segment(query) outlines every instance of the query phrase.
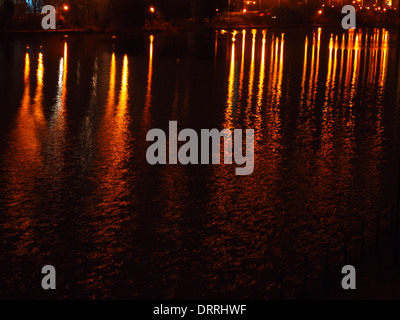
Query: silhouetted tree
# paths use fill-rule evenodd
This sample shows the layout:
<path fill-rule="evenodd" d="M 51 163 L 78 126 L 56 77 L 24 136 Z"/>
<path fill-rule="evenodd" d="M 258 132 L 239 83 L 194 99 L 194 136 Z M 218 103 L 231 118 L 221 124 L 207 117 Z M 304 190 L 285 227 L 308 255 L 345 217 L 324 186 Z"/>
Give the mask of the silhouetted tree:
<path fill-rule="evenodd" d="M 216 13 L 216 9 L 221 9 L 226 7 L 226 1 L 224 0 L 189 0 L 190 2 L 193 17 L 200 18 L 198 19 L 208 18 L 210 21 L 215 17 Z"/>
<path fill-rule="evenodd" d="M 15 9 L 15 8 L 14 4 L 12 0 L 6 0 L 4 4 L 4 13 L 5 17 L 10 18 L 14 15 Z"/>
<path fill-rule="evenodd" d="M 31 4 L 32 4 L 32 8 L 33 12 L 35 15 L 40 12 L 41 12 L 41 10 L 43 6 L 43 0 L 30 0 Z"/>
<path fill-rule="evenodd" d="M 156 10 L 160 11 L 165 18 L 169 20 L 176 20 L 190 18 L 192 15 L 190 1 L 188 0 L 155 0 L 151 2 L 156 8 Z"/>
<path fill-rule="evenodd" d="M 5 24 L 8 23 L 14 14 L 15 10 L 15 8 L 14 4 L 12 0 L 6 0 L 2 8 L 1 9 L 1 22 Z"/>
<path fill-rule="evenodd" d="M 141 27 L 145 24 L 145 20 L 147 11 L 147 7 L 144 0 L 112 0 L 111 3 L 112 8 L 114 17 L 117 21 L 117 25 L 127 28 L 134 28 Z"/>

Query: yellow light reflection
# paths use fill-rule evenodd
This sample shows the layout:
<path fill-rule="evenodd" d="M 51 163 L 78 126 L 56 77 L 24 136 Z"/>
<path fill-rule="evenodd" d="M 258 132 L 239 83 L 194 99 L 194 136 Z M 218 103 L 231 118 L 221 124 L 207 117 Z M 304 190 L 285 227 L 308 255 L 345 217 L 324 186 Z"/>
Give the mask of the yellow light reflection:
<path fill-rule="evenodd" d="M 128 67 L 128 57 L 129 56 L 125 55 L 123 61 L 123 65 L 121 83 L 121 87 L 120 91 L 119 102 L 117 110 L 118 119 L 122 121 L 118 124 L 121 125 L 124 123 L 125 116 L 127 108 L 127 103 L 129 98 L 128 93 L 128 78 L 129 74 Z"/>
<path fill-rule="evenodd" d="M 28 254 L 28 244 L 36 241 L 33 237 L 30 226 L 34 217 L 35 207 L 31 201 L 26 201 L 35 195 L 34 185 L 39 181 L 45 177 L 43 153 L 43 140 L 46 134 L 45 119 L 42 111 L 44 66 L 43 68 L 43 55 L 39 52 L 37 64 L 36 78 L 37 82 L 35 96 L 31 103 L 31 87 L 30 83 L 31 69 L 31 59 L 29 53 L 25 53 L 25 61 L 23 75 L 23 81 L 24 89 L 21 101 L 21 105 L 18 111 L 16 119 L 10 132 L 10 142 L 9 146 L 5 151 L 5 158 L 4 168 L 6 185 L 7 187 L 4 193 L 6 203 L 9 204 L 9 214 L 16 217 L 11 219 L 7 226 L 10 230 L 14 229 L 20 243 L 16 251 L 16 255 L 24 255 Z"/>
<path fill-rule="evenodd" d="M 319 70 L 320 49 L 321 33 L 321 28 L 318 28 L 317 34 L 313 33 L 312 55 L 311 64 L 311 69 L 309 85 L 309 94 L 308 92 L 309 100 L 309 104 L 314 103 L 317 91 L 317 86 Z"/>
<path fill-rule="evenodd" d="M 58 81 L 58 85 L 56 103 L 55 110 L 54 119 L 58 119 L 60 117 L 64 117 L 65 110 L 65 106 L 67 90 L 67 77 L 68 69 L 67 71 L 68 61 L 68 47 L 66 41 L 64 44 L 64 52 L 63 56 L 60 60 L 59 66 Z"/>
<path fill-rule="evenodd" d="M 265 70 L 265 52 L 266 40 L 266 36 L 264 33 L 262 40 L 262 48 L 261 59 L 260 68 L 259 81 L 258 96 L 258 100 L 257 105 L 260 106 L 261 104 L 264 92 L 264 88 Z"/>
<path fill-rule="evenodd" d="M 126 173 L 126 163 L 130 159 L 133 147 L 129 127 L 128 107 L 129 95 L 129 62 L 127 54 L 123 58 L 121 80 L 119 92 L 119 100 L 117 106 L 115 101 L 117 72 L 116 67 L 116 55 L 112 52 L 110 64 L 108 96 L 104 116 L 101 120 L 101 124 L 98 133 L 98 151 L 94 162 L 95 184 L 98 200 L 89 204 L 88 212 L 94 217 L 90 220 L 90 227 L 93 232 L 93 248 L 100 248 L 93 251 L 91 257 L 96 262 L 95 270 L 91 271 L 84 283 L 86 287 L 91 288 L 105 275 L 119 273 L 118 268 L 110 270 L 110 264 L 118 266 L 118 260 L 115 256 L 120 252 L 121 248 L 115 245 L 119 235 L 118 231 L 123 225 L 131 222 L 135 215 L 122 214 L 127 203 L 127 199 L 133 200 L 132 195 L 129 195 L 129 183 Z"/>
<path fill-rule="evenodd" d="M 277 87 L 276 89 L 277 95 L 275 100 L 277 104 L 281 101 L 280 100 L 282 93 L 282 89 L 281 91 L 282 85 L 283 68 L 284 56 L 283 58 L 284 50 L 284 45 L 285 41 L 284 38 L 284 34 L 281 35 L 280 44 L 280 50 L 279 61 L 278 78 Z"/>
<path fill-rule="evenodd" d="M 110 68 L 109 77 L 109 86 L 107 102 L 106 107 L 106 116 L 107 118 L 112 115 L 113 108 L 115 104 L 115 96 L 116 76 L 116 59 L 115 54 L 113 51 L 111 58 Z"/>
<path fill-rule="evenodd" d="M 308 36 L 306 36 L 305 41 L 304 50 L 303 69 L 302 75 L 301 90 L 301 97 L 300 102 L 302 106 L 304 104 L 305 86 L 306 79 L 307 73 L 307 69 L 308 45 Z"/>
<path fill-rule="evenodd" d="M 379 74 L 379 78 L 378 82 L 381 89 L 382 88 L 383 89 L 385 85 L 387 73 L 388 58 L 389 44 L 389 31 L 384 29 L 383 32 L 382 36 L 381 53 L 381 58 L 380 65 L 382 70 Z"/>
<path fill-rule="evenodd" d="M 281 90 L 282 82 L 283 70 L 284 38 L 284 34 L 281 34 L 281 38 L 277 37 L 273 37 L 271 41 L 271 50 L 270 67 L 269 72 L 270 78 L 268 87 L 270 88 L 271 101 L 271 105 L 274 109 L 279 105 L 281 96 Z"/>
<path fill-rule="evenodd" d="M 254 79 L 255 75 L 254 73 L 255 67 L 255 53 L 256 35 L 257 31 L 256 30 L 252 30 L 252 36 L 253 34 L 252 41 L 252 47 L 251 58 L 249 75 L 248 90 L 247 108 L 246 113 L 248 118 L 250 116 L 251 110 L 253 94 Z"/>
<path fill-rule="evenodd" d="M 146 98 L 145 105 L 145 109 L 149 107 L 151 102 L 151 90 L 152 86 L 153 68 L 153 46 L 154 36 L 150 36 L 150 40 L 149 57 L 148 72 L 147 85 Z"/>
<path fill-rule="evenodd" d="M 45 119 L 43 111 L 42 102 L 43 104 L 43 79 L 44 73 L 43 58 L 43 54 L 39 53 L 38 61 L 37 76 L 37 84 L 36 93 L 34 98 L 34 102 L 33 109 L 35 120 L 42 125 L 46 124 L 45 123 Z"/>
<path fill-rule="evenodd" d="M 239 85 L 239 94 L 238 101 L 240 102 L 242 98 L 243 94 L 243 88 L 245 71 L 244 69 L 245 57 L 246 39 L 246 30 L 243 29 L 242 32 L 242 45 L 241 64 L 240 68 Z M 238 112 L 240 111 L 239 109 Z"/>
<path fill-rule="evenodd" d="M 107 103 L 104 118 L 101 123 L 101 127 L 99 131 L 99 143 L 100 149 L 98 162 L 99 166 L 99 188 L 102 192 L 104 199 L 102 204 L 107 212 L 112 211 L 112 204 L 127 192 L 123 166 L 131 154 L 129 124 L 128 112 L 127 114 L 129 97 L 128 91 L 129 87 L 129 63 L 127 54 L 123 58 L 123 62 L 118 105 L 115 104 L 116 63 L 116 57 L 114 52 L 111 57 L 110 68 L 110 78 Z"/>
<path fill-rule="evenodd" d="M 216 31 L 215 36 L 215 46 L 214 44 L 215 48 L 214 58 L 214 62 L 215 64 L 217 60 L 218 48 L 218 31 Z M 153 42 L 152 40 L 151 43 Z"/>
<path fill-rule="evenodd" d="M 24 76 L 24 91 L 22 100 L 21 105 L 21 109 L 25 110 L 29 108 L 30 102 L 30 60 L 29 53 L 26 53 L 25 56 Z"/>
<path fill-rule="evenodd" d="M 357 85 L 359 77 L 360 52 L 361 52 L 360 48 L 361 44 L 361 36 L 360 38 L 358 34 L 356 34 L 354 46 L 352 52 L 353 50 L 353 70 L 351 83 L 350 98 L 350 107 L 353 107 L 355 103 L 354 100 L 355 95 L 357 91 Z"/>
<path fill-rule="evenodd" d="M 149 43 L 149 60 L 147 72 L 147 84 L 145 100 L 144 105 L 143 115 L 143 119 L 141 123 L 142 133 L 144 137 L 151 128 L 151 114 L 152 96 L 153 74 L 153 65 L 154 43 L 154 37 L 152 34 L 149 38 L 150 42 Z M 217 46 L 217 40 L 218 34 L 216 31 L 215 38 L 215 46 Z M 214 49 L 217 50 L 217 48 Z M 217 54 L 217 52 L 214 53 Z"/>
<path fill-rule="evenodd" d="M 154 36 L 152 35 L 150 36 L 149 55 L 148 71 L 147 82 L 147 88 L 146 92 L 144 109 L 143 116 L 143 127 L 146 131 L 150 129 L 150 118 L 151 120 L 150 112 L 152 97 L 152 90 L 153 68 L 153 48 Z"/>
<path fill-rule="evenodd" d="M 234 88 L 235 76 L 235 42 L 232 42 L 231 51 L 230 66 L 228 80 L 228 88 L 227 105 L 225 115 L 225 127 L 223 128 L 228 128 L 232 127 L 233 123 L 233 114 L 234 96 L 235 92 Z"/>

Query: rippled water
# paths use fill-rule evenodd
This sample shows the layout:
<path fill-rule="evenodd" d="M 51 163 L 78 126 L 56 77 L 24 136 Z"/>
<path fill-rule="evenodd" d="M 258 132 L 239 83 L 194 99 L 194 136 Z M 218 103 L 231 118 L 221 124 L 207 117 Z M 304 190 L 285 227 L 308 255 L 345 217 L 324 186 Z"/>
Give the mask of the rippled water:
<path fill-rule="evenodd" d="M 71 298 L 238 298 L 251 296 L 256 278 L 272 278 L 282 265 L 289 265 L 341 236 L 345 229 L 356 230 L 363 218 L 391 205 L 396 195 L 397 155 L 397 35 L 384 29 L 359 30 L 352 32 L 325 29 L 295 30 L 274 29 L 207 35 L 116 37 L 96 35 L 2 36 L 0 47 L 0 91 L 2 116 L 0 122 L 0 246 L 0 296 L 4 298 L 66 297 Z M 250 176 L 235 176 L 235 165 L 149 165 L 146 161 L 146 133 L 152 128 L 168 129 L 168 120 L 177 120 L 179 128 L 255 128 L 255 170 Z M 57 291 L 46 292 L 41 289 L 41 267 L 46 264 L 55 265 L 57 272 Z"/>

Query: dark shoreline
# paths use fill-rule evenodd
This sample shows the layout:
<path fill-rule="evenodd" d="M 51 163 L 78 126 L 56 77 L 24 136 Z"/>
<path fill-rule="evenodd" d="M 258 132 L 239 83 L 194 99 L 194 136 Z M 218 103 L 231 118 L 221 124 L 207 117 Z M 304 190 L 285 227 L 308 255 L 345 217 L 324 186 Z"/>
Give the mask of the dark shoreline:
<path fill-rule="evenodd" d="M 46 30 L 40 29 L 30 30 L 4 29 L 0 29 L 0 35 L 16 35 L 23 34 L 27 35 L 32 34 L 47 34 L 51 35 L 60 34 L 100 34 L 123 35 L 137 35 L 156 34 L 175 35 L 193 33 L 207 33 L 224 30 L 228 31 L 246 29 L 255 29 L 259 30 L 264 29 L 290 29 L 299 28 L 303 29 L 316 28 L 341 28 L 341 26 L 336 24 L 305 24 L 301 25 L 293 24 L 277 24 L 273 25 L 222 25 L 206 27 L 195 27 L 188 29 L 179 28 L 175 29 L 156 29 L 152 30 L 143 28 L 139 29 L 97 30 L 91 29 L 91 28 Z M 356 29 L 367 29 L 376 28 L 394 30 L 398 30 L 400 26 L 396 25 L 358 25 Z"/>

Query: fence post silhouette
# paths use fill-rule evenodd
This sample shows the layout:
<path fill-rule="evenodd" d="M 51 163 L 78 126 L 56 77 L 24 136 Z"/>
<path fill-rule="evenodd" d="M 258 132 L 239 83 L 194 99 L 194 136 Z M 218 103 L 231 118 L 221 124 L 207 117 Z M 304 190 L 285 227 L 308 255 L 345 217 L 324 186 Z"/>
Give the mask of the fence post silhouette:
<path fill-rule="evenodd" d="M 323 285 L 328 287 L 329 271 L 331 263 L 340 263 L 343 254 L 343 261 L 346 266 L 348 262 L 349 249 L 352 257 L 352 250 L 356 248 L 354 242 L 358 242 L 358 239 L 354 233 L 350 233 L 350 239 L 349 234 L 352 230 L 345 228 L 343 236 L 343 246 L 341 246 L 340 238 L 333 242 L 327 244 L 325 248 L 311 254 L 304 253 L 303 263 L 302 261 L 286 271 L 282 264 L 279 273 L 279 279 L 275 278 L 273 286 L 279 285 L 279 297 L 282 301 L 285 297 L 284 291 L 286 278 L 290 279 L 296 272 L 296 277 L 300 276 L 294 281 L 299 280 L 298 284 L 298 289 L 303 284 L 303 297 L 307 296 L 309 284 L 308 281 L 318 270 L 318 277 L 322 277 L 322 273 L 324 273 Z M 400 217 L 397 205 L 388 208 L 377 215 L 375 229 L 373 225 L 366 232 L 366 221 L 367 217 L 363 217 L 361 224 L 361 237 L 360 260 L 364 259 L 366 245 L 366 241 L 371 237 L 371 249 L 374 245 L 373 237 L 375 236 L 375 243 L 378 248 L 381 238 L 380 232 L 386 230 L 388 224 L 385 217 L 380 217 L 385 213 L 391 214 L 390 223 L 394 234 L 392 238 L 394 250 L 393 252 L 394 262 L 398 271 L 399 266 L 400 232 Z M 254 295 L 255 299 L 260 299 L 260 292 L 256 281 Z M 310 265 L 310 257 L 319 259 L 318 266 Z M 303 283 L 301 283 L 301 271 L 303 271 Z M 322 270 L 324 262 L 325 257 L 325 268 Z"/>

